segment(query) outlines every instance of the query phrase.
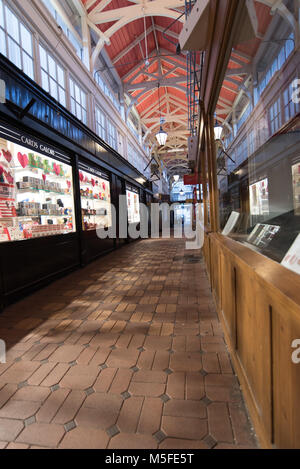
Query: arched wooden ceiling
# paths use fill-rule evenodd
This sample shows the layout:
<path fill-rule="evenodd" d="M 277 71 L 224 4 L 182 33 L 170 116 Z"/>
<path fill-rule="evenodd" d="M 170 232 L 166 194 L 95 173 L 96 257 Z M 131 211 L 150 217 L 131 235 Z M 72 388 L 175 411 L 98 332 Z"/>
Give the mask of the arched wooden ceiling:
<path fill-rule="evenodd" d="M 100 30 L 99 41 L 93 53 L 94 59 L 104 46 L 124 85 L 124 90 L 132 100 L 147 130 L 146 137 L 152 143 L 156 142 L 155 135 L 159 130 L 161 114 L 164 122 L 163 127 L 168 134 L 168 139 L 165 147 L 158 150 L 166 166 L 170 166 L 170 155 L 168 151 L 181 149 L 180 158 L 172 161 L 173 171 L 177 160 L 182 171 L 184 159 L 187 167 L 188 110 L 186 92 L 187 81 L 186 60 L 186 55 L 176 53 L 179 33 L 185 20 L 184 10 L 185 0 L 82 0 L 88 13 L 89 26 Z"/>

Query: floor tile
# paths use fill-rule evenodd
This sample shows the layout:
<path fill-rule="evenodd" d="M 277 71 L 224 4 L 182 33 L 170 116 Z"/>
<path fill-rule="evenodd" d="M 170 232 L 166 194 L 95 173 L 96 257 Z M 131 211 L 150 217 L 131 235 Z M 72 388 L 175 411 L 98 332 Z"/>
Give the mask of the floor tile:
<path fill-rule="evenodd" d="M 158 239 L 131 243 L 54 283 L 6 309 L 0 318 L 0 336 L 9 344 L 8 351 L 9 363 L 0 365 L 0 448 L 17 449 L 61 448 L 112 449 L 208 449 L 255 448 L 257 445 L 225 342 L 223 332 L 216 313 L 202 256 L 198 252 L 199 262 L 190 265 L 187 256 L 195 256 L 195 251 L 185 251 L 184 240 Z"/>

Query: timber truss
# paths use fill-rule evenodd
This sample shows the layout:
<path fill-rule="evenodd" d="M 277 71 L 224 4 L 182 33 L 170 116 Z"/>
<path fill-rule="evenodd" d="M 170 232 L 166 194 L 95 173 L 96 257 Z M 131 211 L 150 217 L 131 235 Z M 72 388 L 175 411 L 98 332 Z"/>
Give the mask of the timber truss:
<path fill-rule="evenodd" d="M 177 50 L 178 38 L 185 19 L 185 1 L 178 0 L 71 0 L 80 17 L 75 20 L 77 25 L 81 23 L 81 38 L 69 17 L 64 18 L 70 30 L 83 46 L 84 61 L 89 67 L 91 73 L 95 72 L 100 54 L 104 51 L 109 55 L 111 67 L 120 79 L 121 91 L 129 97 L 129 103 L 126 110 L 126 118 L 128 118 L 133 105 L 140 116 L 143 133 L 143 141 L 155 150 L 171 172 L 176 171 L 176 166 L 181 171 L 188 171 L 187 154 L 187 139 L 190 134 L 188 126 L 187 75 L 187 57 Z M 155 148 L 156 141 L 155 137 L 161 123 L 168 136 L 166 146 L 162 148 Z M 60 0 L 50 0 L 54 7 L 64 14 Z M 135 26 L 139 34 L 133 33 Z"/>
<path fill-rule="evenodd" d="M 87 25 L 98 34 L 98 41 L 94 49 L 91 53 L 91 66 L 93 67 L 101 50 L 112 43 L 115 33 L 138 19 L 148 25 L 123 48 L 123 46 L 110 58 L 120 76 L 123 84 L 123 91 L 130 99 L 126 114 L 128 116 L 133 105 L 138 112 L 144 129 L 143 142 L 155 148 L 156 142 L 155 136 L 159 129 L 161 121 L 164 129 L 168 134 L 168 139 L 165 147 L 156 149 L 160 158 L 168 169 L 172 172 L 178 170 L 188 170 L 187 155 L 187 139 L 190 134 L 188 130 L 187 75 L 187 61 L 186 56 L 180 53 L 176 55 L 176 47 L 172 44 L 177 44 L 179 33 L 185 20 L 184 14 L 184 2 L 180 0 L 130 0 L 131 6 L 127 2 L 123 2 L 125 6 L 116 8 L 117 3 L 122 5 L 122 1 L 108 0 L 95 1 L 87 0 L 85 5 Z M 140 60 L 132 62 L 130 69 L 123 74 L 122 62 L 130 63 L 134 54 L 140 56 Z M 176 27 L 166 29 L 156 18 L 170 18 L 169 24 L 178 23 Z M 174 156 L 179 156 L 171 161 L 169 151 L 175 150 Z M 149 51 L 146 47 L 147 40 L 149 45 Z"/>

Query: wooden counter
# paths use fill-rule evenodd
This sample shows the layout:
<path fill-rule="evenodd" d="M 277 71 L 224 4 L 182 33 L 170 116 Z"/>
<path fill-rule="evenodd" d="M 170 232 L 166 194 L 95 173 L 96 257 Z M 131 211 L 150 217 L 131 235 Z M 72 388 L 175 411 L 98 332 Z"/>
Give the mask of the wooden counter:
<path fill-rule="evenodd" d="M 224 328 L 227 343 L 230 350 L 235 370 L 239 378 L 250 414 L 262 447 L 267 448 L 300 448 L 300 364 L 293 363 L 292 354 L 295 350 L 292 346 L 293 341 L 300 338 L 300 276 L 237 242 L 216 233 L 207 233 L 205 237 L 204 254 L 218 312 Z"/>

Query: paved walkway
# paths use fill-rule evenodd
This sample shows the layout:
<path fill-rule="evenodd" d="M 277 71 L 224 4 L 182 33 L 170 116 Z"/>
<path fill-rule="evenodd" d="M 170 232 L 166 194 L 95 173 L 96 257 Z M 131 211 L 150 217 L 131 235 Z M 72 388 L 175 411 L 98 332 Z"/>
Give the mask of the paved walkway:
<path fill-rule="evenodd" d="M 7 364 L 0 366 L 0 448 L 141 448 L 160 449 L 252 448 L 256 446 L 247 417 L 237 379 L 233 373 L 220 325 L 215 312 L 203 263 L 197 251 L 187 252 L 183 240 L 147 240 L 133 243 L 58 281 L 6 310 L 0 317 L 0 339 L 6 340 L 8 349 Z"/>

